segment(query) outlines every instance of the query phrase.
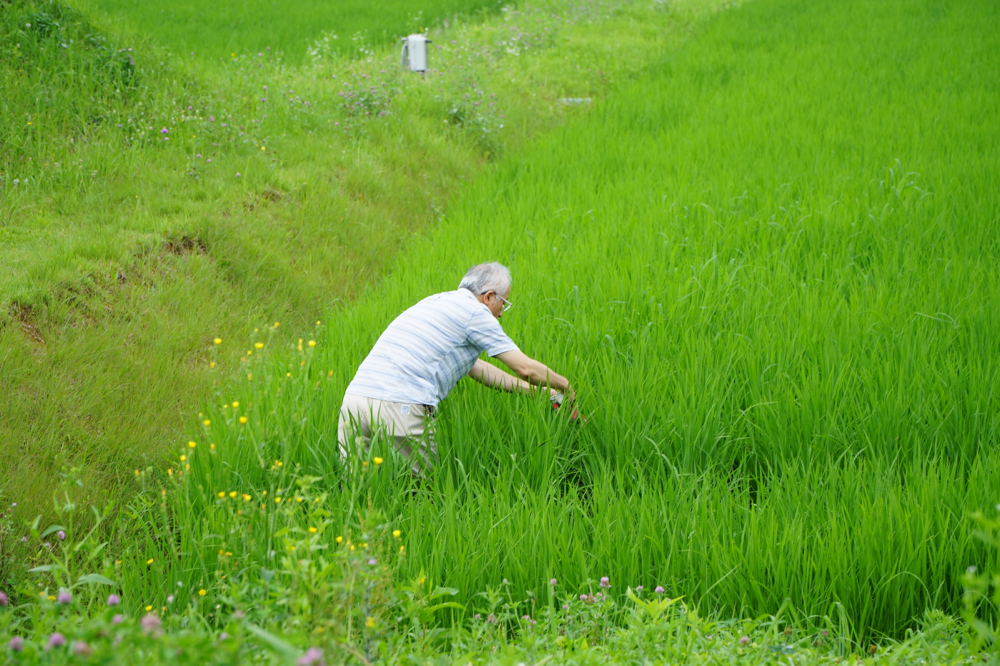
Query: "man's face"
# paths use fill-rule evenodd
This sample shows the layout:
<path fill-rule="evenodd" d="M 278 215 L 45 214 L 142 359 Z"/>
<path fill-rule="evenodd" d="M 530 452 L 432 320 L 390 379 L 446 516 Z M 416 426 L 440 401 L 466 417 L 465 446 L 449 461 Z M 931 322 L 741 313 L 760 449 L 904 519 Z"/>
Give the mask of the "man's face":
<path fill-rule="evenodd" d="M 490 310 L 494 317 L 498 319 L 502 318 L 505 301 L 509 302 L 510 290 L 505 294 L 498 296 L 496 292 L 491 290 L 484 295 L 484 303 Z"/>

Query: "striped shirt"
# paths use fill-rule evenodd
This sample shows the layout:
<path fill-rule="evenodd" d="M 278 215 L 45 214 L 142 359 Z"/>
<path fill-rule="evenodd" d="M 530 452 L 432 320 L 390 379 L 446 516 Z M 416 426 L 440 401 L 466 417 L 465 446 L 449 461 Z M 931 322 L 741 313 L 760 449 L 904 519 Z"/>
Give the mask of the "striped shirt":
<path fill-rule="evenodd" d="M 384 401 L 435 406 L 450 393 L 459 380 L 470 372 L 480 354 L 485 351 L 489 357 L 517 349 L 517 345 L 504 333 L 496 317 L 466 288 L 427 297 L 398 316 L 383 333 L 359 368 L 345 393 Z"/>

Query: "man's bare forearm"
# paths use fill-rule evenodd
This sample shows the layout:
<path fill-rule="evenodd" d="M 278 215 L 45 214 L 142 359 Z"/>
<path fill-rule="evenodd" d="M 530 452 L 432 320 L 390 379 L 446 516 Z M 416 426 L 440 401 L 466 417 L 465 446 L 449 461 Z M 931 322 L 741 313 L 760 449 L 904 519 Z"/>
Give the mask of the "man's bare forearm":
<path fill-rule="evenodd" d="M 534 389 L 531 384 L 510 374 L 483 360 L 478 359 L 469 374 L 470 377 L 490 388 L 512 392 L 531 393 Z"/>

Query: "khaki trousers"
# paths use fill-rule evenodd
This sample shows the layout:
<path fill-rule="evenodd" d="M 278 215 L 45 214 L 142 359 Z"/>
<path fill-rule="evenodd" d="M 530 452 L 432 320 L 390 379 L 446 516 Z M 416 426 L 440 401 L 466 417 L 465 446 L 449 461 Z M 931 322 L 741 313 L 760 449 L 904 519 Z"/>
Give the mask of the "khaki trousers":
<path fill-rule="evenodd" d="M 338 440 L 341 458 L 346 461 L 350 451 L 357 453 L 368 453 L 373 438 L 383 438 L 391 442 L 398 451 L 413 461 L 413 474 L 422 477 L 421 465 L 424 471 L 429 471 L 436 459 L 436 445 L 434 439 L 434 419 L 436 412 L 434 408 L 426 405 L 388 402 L 345 393 L 339 415 Z"/>

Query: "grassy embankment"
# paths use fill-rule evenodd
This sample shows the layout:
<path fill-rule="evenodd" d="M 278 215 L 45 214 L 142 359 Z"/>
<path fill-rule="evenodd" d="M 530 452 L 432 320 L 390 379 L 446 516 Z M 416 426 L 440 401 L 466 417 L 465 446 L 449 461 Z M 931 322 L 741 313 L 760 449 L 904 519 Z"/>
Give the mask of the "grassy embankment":
<path fill-rule="evenodd" d="M 263 321 L 283 321 L 284 330 L 301 330 L 334 302 L 352 297 L 382 274 L 412 237 L 438 219 L 450 196 L 507 148 L 522 145 L 569 112 L 555 102 L 561 96 L 599 96 L 688 33 L 688 28 L 717 3 L 692 1 L 669 13 L 634 7 L 610 11 L 599 4 L 553 5 L 469 21 L 450 17 L 450 28 L 433 27 L 432 73 L 423 78 L 399 72 L 396 46 L 350 42 L 350 52 L 336 52 L 337 40 L 314 42 L 290 30 L 306 22 L 332 30 L 341 19 L 342 2 L 320 15 L 297 6 L 267 20 L 282 43 L 261 43 L 251 32 L 232 53 L 205 35 L 194 59 L 175 53 L 191 43 L 160 45 L 147 36 L 120 32 L 123 14 L 101 15 L 102 2 L 89 5 L 89 14 L 34 0 L 11 3 L 0 15 L 0 146 L 0 393 L 0 453 L 13 467 L 0 483 L 0 497 L 19 503 L 18 520 L 48 508 L 53 477 L 62 466 L 80 466 L 97 497 L 131 492 L 130 470 L 160 459 L 182 432 L 219 377 L 230 377 L 243 351 L 230 347 L 216 358 L 223 372 L 210 373 L 206 361 L 213 337 L 240 338 Z M 130 25 L 170 27 L 151 4 L 123 7 Z M 284 65 L 279 50 L 296 62 L 309 48 L 314 52 L 303 66 Z M 369 35 L 397 29 L 390 23 L 369 25 Z"/>

